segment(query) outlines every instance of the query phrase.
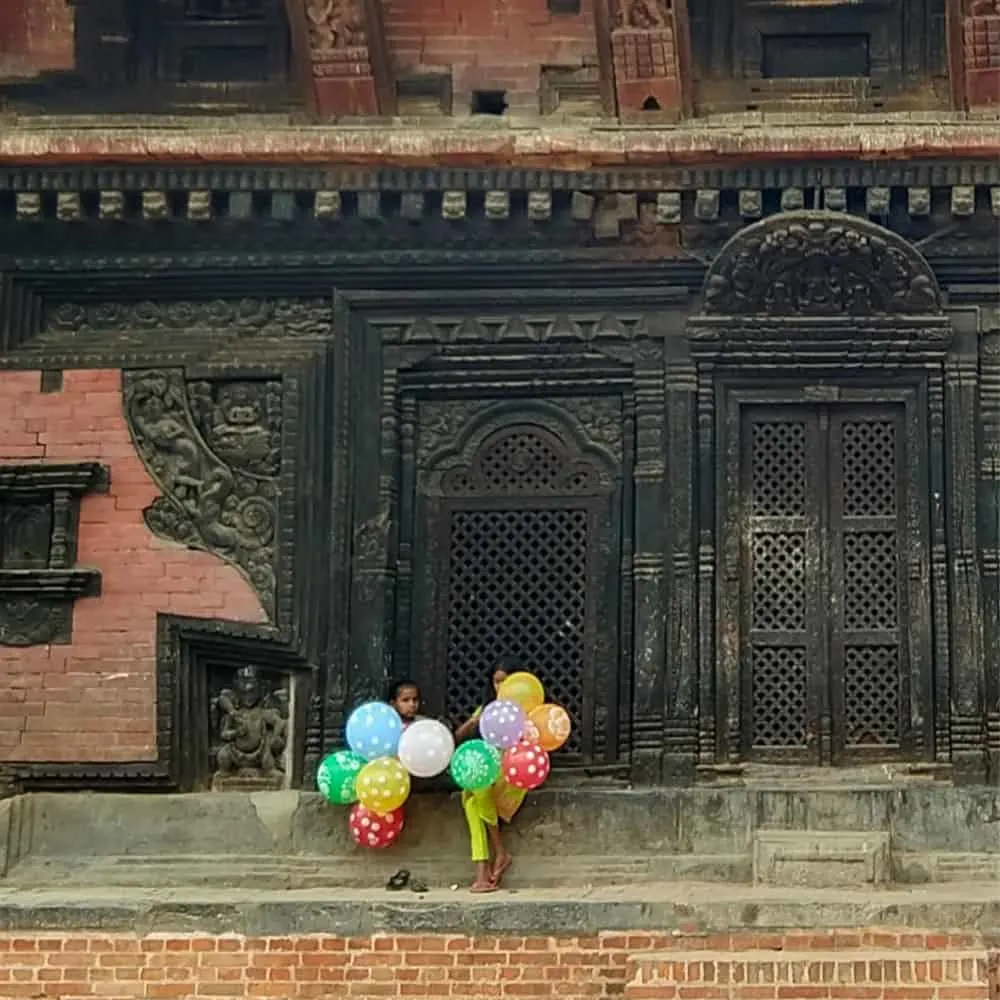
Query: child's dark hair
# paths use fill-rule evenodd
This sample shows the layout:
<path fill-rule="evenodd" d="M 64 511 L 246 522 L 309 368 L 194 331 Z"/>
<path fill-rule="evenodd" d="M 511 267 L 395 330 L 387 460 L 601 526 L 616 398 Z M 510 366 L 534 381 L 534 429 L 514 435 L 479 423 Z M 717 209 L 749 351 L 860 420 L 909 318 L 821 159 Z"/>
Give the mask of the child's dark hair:
<path fill-rule="evenodd" d="M 387 689 L 386 701 L 390 703 L 395 702 L 402 691 L 406 688 L 411 687 L 419 693 L 419 687 L 416 682 L 408 678 L 401 678 L 390 683 Z"/>
<path fill-rule="evenodd" d="M 485 683 L 483 706 L 496 700 L 497 696 L 493 681 L 494 675 L 501 670 L 508 675 L 525 669 L 523 662 L 518 656 L 504 656 L 499 658 L 489 667 Z"/>

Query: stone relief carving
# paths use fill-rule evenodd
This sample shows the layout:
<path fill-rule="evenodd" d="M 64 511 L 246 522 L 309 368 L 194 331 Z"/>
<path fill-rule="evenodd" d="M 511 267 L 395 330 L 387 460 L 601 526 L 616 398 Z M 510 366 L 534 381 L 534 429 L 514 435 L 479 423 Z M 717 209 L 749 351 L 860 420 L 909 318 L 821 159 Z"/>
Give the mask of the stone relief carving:
<path fill-rule="evenodd" d="M 620 27 L 643 29 L 649 30 L 668 26 L 670 22 L 670 5 L 668 0 L 619 0 L 618 11 L 618 22 Z"/>
<path fill-rule="evenodd" d="M 88 340 L 106 333 L 114 333 L 116 342 L 124 344 L 148 344 L 150 332 L 162 331 L 204 340 L 208 331 L 240 338 L 260 335 L 284 339 L 303 337 L 327 337 L 332 334 L 333 310 L 331 301 L 322 299 L 282 299 L 262 300 L 245 298 L 229 300 L 120 303 L 112 302 L 89 304 L 66 302 L 55 305 L 46 313 L 45 332 L 38 337 L 38 341 L 56 336 L 64 340 L 67 333 Z"/>
<path fill-rule="evenodd" d="M 213 733 L 217 746 L 215 754 L 217 768 L 212 782 L 215 789 L 258 787 L 279 788 L 284 786 L 286 776 L 285 751 L 288 744 L 289 712 L 288 690 L 283 686 L 271 686 L 262 679 L 256 667 L 249 665 L 237 670 L 231 687 L 224 688 L 213 701 Z"/>
<path fill-rule="evenodd" d="M 835 213 L 802 212 L 773 217 L 746 229 L 731 240 L 712 263 L 704 284 L 704 312 L 709 315 L 834 316 L 861 316 L 941 313 L 940 294 L 932 272 L 918 252 L 888 231 L 861 219 L 847 219 Z"/>
<path fill-rule="evenodd" d="M 212 451 L 229 466 L 262 477 L 276 476 L 280 466 L 282 389 L 280 381 L 251 381 L 218 383 L 199 381 L 188 384 L 188 396 L 197 427 Z"/>
<path fill-rule="evenodd" d="M 616 398 L 602 397 L 568 398 L 559 400 L 558 405 L 574 415 L 580 423 L 588 438 L 595 444 L 607 449 L 617 460 L 621 461 L 623 449 L 622 414 L 620 402 Z"/>
<path fill-rule="evenodd" d="M 22 647 L 69 641 L 72 605 L 68 602 L 29 597 L 9 596 L 0 599 L 0 645 Z"/>
<path fill-rule="evenodd" d="M 269 617 L 273 619 L 275 599 L 275 535 L 278 487 L 275 479 L 246 472 L 268 458 L 270 450 L 260 459 L 261 434 L 280 433 L 280 422 L 275 429 L 254 430 L 255 425 L 239 424 L 237 430 L 217 434 L 233 464 L 229 464 L 211 448 L 196 426 L 182 374 L 176 370 L 149 370 L 124 373 L 126 416 L 138 453 L 164 493 L 144 512 L 147 525 L 156 535 L 219 555 L 241 569 L 256 590 Z M 238 446 L 249 441 L 259 450 L 249 454 Z M 226 419 L 221 426 L 231 427 Z"/>
<path fill-rule="evenodd" d="M 428 459 L 438 452 L 453 446 L 457 441 L 462 430 L 474 416 L 490 404 L 489 401 L 453 401 L 436 402 L 430 401 L 420 403 L 417 442 L 417 460 L 419 465 L 424 466 Z"/>

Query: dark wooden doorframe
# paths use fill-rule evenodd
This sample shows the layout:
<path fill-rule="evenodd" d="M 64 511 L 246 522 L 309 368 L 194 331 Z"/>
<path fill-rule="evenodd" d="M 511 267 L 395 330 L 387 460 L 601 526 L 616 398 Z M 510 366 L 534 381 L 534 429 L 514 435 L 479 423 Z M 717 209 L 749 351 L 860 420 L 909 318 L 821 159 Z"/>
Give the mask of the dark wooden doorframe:
<path fill-rule="evenodd" d="M 934 758 L 934 709 L 932 660 L 931 545 L 931 488 L 927 398 L 923 379 L 902 388 L 875 384 L 847 386 L 824 380 L 821 386 L 789 383 L 776 387 L 754 388 L 749 381 L 717 386 L 717 428 L 720 460 L 717 467 L 718 582 L 716 628 L 716 759 L 732 762 L 757 758 L 830 764 L 890 759 L 925 762 Z M 900 742 L 896 747 L 851 746 L 843 733 L 844 712 L 834 696 L 843 679 L 826 670 L 821 691 L 812 680 L 808 710 L 816 726 L 815 739 L 797 752 L 760 753 L 752 746 L 750 680 L 746 673 L 747 643 L 744 572 L 746 527 L 743 517 L 745 481 L 741 477 L 745 417 L 749 408 L 797 408 L 800 414 L 818 406 L 823 408 L 898 407 L 901 432 L 898 528 L 900 603 L 899 639 L 904 645 L 901 657 Z M 813 656 L 830 662 L 830 647 L 845 644 L 837 584 L 827 588 L 835 603 L 825 610 L 818 606 L 823 590 L 810 586 L 806 592 L 812 605 L 802 611 L 821 631 L 810 636 L 808 628 L 801 634 L 817 647 Z M 813 540 L 820 563 L 814 568 L 818 586 L 837 569 L 829 563 L 819 534 Z M 829 490 L 821 468 L 812 479 L 814 491 Z M 826 532 L 817 513 L 814 527 L 803 523 L 804 531 Z M 817 444 L 828 455 L 830 447 Z"/>

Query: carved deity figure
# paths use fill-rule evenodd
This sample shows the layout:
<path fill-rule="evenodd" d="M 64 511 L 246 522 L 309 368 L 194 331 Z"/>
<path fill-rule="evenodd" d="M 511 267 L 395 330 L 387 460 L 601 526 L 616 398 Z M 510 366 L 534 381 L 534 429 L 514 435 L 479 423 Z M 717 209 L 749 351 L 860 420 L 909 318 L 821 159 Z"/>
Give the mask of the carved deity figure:
<path fill-rule="evenodd" d="M 364 22 L 359 3 L 355 0 L 307 0 L 306 9 L 311 48 L 315 51 L 326 51 L 364 45 Z"/>
<path fill-rule="evenodd" d="M 267 416 L 264 412 L 262 395 L 249 385 L 237 383 L 222 387 L 210 418 L 209 435 L 212 446 L 222 460 L 239 467 L 255 467 L 268 459 L 272 450 L 271 433 L 265 424 Z"/>
<path fill-rule="evenodd" d="M 619 9 L 619 22 L 621 27 L 650 30 L 669 26 L 669 5 L 667 0 L 620 0 Z"/>
<path fill-rule="evenodd" d="M 273 781 L 282 780 L 284 773 L 283 755 L 287 744 L 288 715 L 287 702 L 281 694 L 264 694 L 257 669 L 247 665 L 237 672 L 233 688 L 222 691 L 217 700 L 220 745 L 217 754 L 217 778 L 235 777 Z"/>

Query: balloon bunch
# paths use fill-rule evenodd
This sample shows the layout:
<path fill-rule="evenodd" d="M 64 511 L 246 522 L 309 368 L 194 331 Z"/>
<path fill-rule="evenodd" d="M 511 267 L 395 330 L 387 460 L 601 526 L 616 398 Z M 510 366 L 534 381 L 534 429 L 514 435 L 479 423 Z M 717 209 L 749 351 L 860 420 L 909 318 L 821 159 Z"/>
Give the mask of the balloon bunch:
<path fill-rule="evenodd" d="M 347 749 L 338 750 L 323 759 L 317 773 L 317 787 L 331 804 L 353 806 L 349 815 L 349 828 L 355 842 L 364 847 L 374 849 L 386 848 L 396 842 L 404 826 L 403 806 L 409 797 L 412 777 L 427 778 L 436 776 L 448 769 L 455 749 L 453 735 L 443 723 L 429 719 L 415 721 L 404 729 L 402 719 L 392 706 L 379 701 L 360 705 L 349 717 L 346 728 Z"/>
<path fill-rule="evenodd" d="M 520 672 L 509 675 L 500 686 L 497 699 L 484 707 L 479 719 L 480 739 L 467 741 L 455 750 L 449 769 L 453 780 L 464 790 L 475 791 L 489 787 L 502 777 L 511 787 L 528 791 L 539 788 L 549 776 L 551 767 L 549 754 L 566 744 L 572 731 L 569 714 L 559 705 L 545 703 L 544 687 L 532 673 Z"/>

